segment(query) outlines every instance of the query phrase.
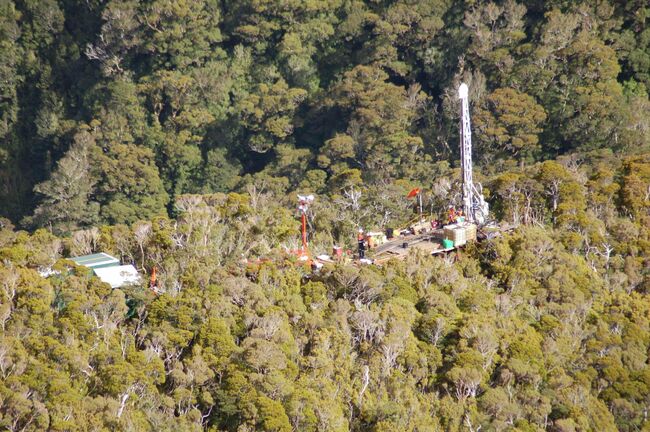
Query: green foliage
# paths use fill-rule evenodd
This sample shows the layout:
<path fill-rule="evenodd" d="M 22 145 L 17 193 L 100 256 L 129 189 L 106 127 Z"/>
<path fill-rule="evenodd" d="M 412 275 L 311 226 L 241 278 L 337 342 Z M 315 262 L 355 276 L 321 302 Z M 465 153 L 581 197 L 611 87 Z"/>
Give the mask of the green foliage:
<path fill-rule="evenodd" d="M 377 67 L 365 66 L 357 66 L 352 71 L 345 73 L 342 81 L 334 87 L 331 103 L 343 112 L 348 119 L 345 135 L 339 135 L 326 142 L 323 162 L 328 165 L 335 161 L 346 161 L 348 166 L 363 168 L 367 180 L 376 182 L 385 179 L 403 176 L 414 163 L 416 157 L 420 157 L 423 147 L 421 138 L 411 135 L 409 130 L 412 123 L 416 120 L 425 97 L 420 91 L 418 86 L 406 89 L 387 82 L 388 75 Z"/>
<path fill-rule="evenodd" d="M 368 203 L 384 200 L 379 194 L 387 184 L 402 180 L 436 191 L 432 200 L 447 201 L 450 190 L 429 175 L 440 164 L 457 164 L 458 114 L 456 90 L 461 80 L 470 84 L 477 150 L 475 156 L 485 173 L 494 173 L 571 153 L 608 149 L 621 153 L 646 151 L 650 142 L 648 83 L 648 7 L 641 1 L 559 2 L 475 1 L 458 4 L 441 0 L 353 1 L 290 1 L 282 3 L 251 1 L 91 1 L 75 8 L 67 1 L 21 2 L 5 0 L 0 5 L 0 198 L 0 214 L 28 228 L 50 226 L 59 233 L 102 223 L 132 222 L 165 213 L 175 215 L 172 204 L 182 194 L 243 192 L 253 184 L 282 194 L 298 189 L 338 198 L 352 186 L 361 188 Z M 82 134 L 102 152 L 90 151 L 88 174 L 73 187 L 68 185 Z M 66 195 L 72 203 L 67 211 L 58 211 Z"/>
<path fill-rule="evenodd" d="M 645 1 L 595 1 L 291 0 L 279 2 L 252 0 L 87 0 L 0 0 L 0 389 L 0 430 L 300 431 L 525 431 L 648 430 L 650 317 L 650 98 L 650 10 Z M 457 87 L 462 80 L 470 85 L 477 180 L 482 182 L 496 220 L 504 224 L 502 234 L 443 259 L 411 253 L 405 260 L 376 267 L 339 264 L 313 275 L 289 253 L 301 247 L 294 193 L 318 194 L 307 217 L 311 254 L 329 253 L 333 244 L 353 249 L 356 229 L 402 228 L 413 216 L 413 203 L 404 196 L 415 187 L 422 188 L 424 208 L 438 215 L 459 196 Z M 63 257 L 99 251 L 111 252 L 147 273 L 156 267 L 159 294 L 139 285 L 114 290 Z"/>
<path fill-rule="evenodd" d="M 539 139 L 537 134 L 542 131 L 541 125 L 547 117 L 541 106 L 536 103 L 532 97 L 512 89 L 505 88 L 496 90 L 486 98 L 487 110 L 479 110 L 476 116 L 476 128 L 480 133 L 481 141 L 485 141 L 482 153 L 489 154 L 492 149 L 502 149 L 522 162 L 534 160 L 534 155 L 539 152 Z"/>
<path fill-rule="evenodd" d="M 249 136 L 247 140 L 249 149 L 259 153 L 264 153 L 270 150 L 276 144 L 283 141 L 292 134 L 293 130 L 292 114 L 307 93 L 303 90 L 298 88 L 290 89 L 285 81 L 281 79 L 271 85 L 260 84 L 256 91 L 241 102 L 241 115 L 242 125 L 247 129 Z"/>
<path fill-rule="evenodd" d="M 153 155 L 151 151 L 145 148 L 129 144 L 117 144 L 107 153 L 98 154 L 99 169 L 104 174 L 99 187 L 99 200 L 104 203 L 101 210 L 103 218 L 112 223 L 132 223 L 141 218 L 164 214 L 168 197 L 159 178 L 157 168 L 153 162 Z"/>
<path fill-rule="evenodd" d="M 595 154 L 579 168 L 571 158 L 527 166 L 525 170 L 499 175 L 489 182 L 496 211 L 518 229 L 470 248 L 455 260 L 416 253 L 380 267 L 340 265 L 312 274 L 283 257 L 274 245 L 296 247 L 299 223 L 273 193 L 250 186 L 247 194 L 182 195 L 176 198 L 177 220 L 161 219 L 76 232 L 63 240 L 45 230 L 15 233 L 9 224 L 3 224 L 0 275 L 0 395 L 0 425 L 28 430 L 55 429 L 222 430 L 317 431 L 509 429 L 524 430 L 637 430 L 649 427 L 643 414 L 650 382 L 646 356 L 650 345 L 647 200 L 647 156 L 632 156 L 618 162 L 609 154 Z M 141 286 L 113 290 L 85 269 L 60 258 L 63 252 L 104 248 L 147 269 L 157 266 L 159 295 Z M 324 209 L 336 203 L 324 202 L 318 226 L 325 231 L 335 216 Z M 60 272 L 44 279 L 34 269 L 48 267 Z"/>
<path fill-rule="evenodd" d="M 35 192 L 44 195 L 44 199 L 34 212 L 33 223 L 37 226 L 50 226 L 56 233 L 67 233 L 80 228 L 89 226 L 97 222 L 98 216 L 99 204 L 91 200 L 91 194 L 94 186 L 97 181 L 95 171 L 91 165 L 91 159 L 95 144 L 93 137 L 86 131 L 82 131 L 76 136 L 73 144 L 64 157 L 58 161 L 56 170 L 48 180 L 34 187 Z"/>

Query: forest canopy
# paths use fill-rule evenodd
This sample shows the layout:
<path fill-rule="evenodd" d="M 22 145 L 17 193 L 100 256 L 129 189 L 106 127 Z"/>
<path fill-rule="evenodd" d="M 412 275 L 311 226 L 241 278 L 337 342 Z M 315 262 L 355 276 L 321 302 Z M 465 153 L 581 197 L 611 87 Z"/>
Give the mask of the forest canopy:
<path fill-rule="evenodd" d="M 590 160 L 578 166 L 573 160 L 547 161 L 521 172 L 500 175 L 492 185 L 496 216 L 518 227 L 498 238 L 474 244 L 444 258 L 412 252 L 405 261 L 392 260 L 380 267 L 339 264 L 314 272 L 280 250 L 298 246 L 298 220 L 272 193 L 184 195 L 176 201 L 177 219 L 161 218 L 76 231 L 70 237 L 57 237 L 44 228 L 30 234 L 15 230 L 5 218 L 0 233 L 0 424 L 6 430 L 99 431 L 385 431 L 639 431 L 650 427 L 646 414 L 650 406 L 650 216 L 647 189 L 650 179 L 650 156 L 628 158 L 624 162 Z M 64 257 L 104 251 L 136 265 L 145 274 L 157 268 L 158 294 L 141 285 L 113 289 Z M 310 246 L 315 254 L 327 250 L 336 234 L 354 212 L 333 200 L 320 206 Z M 46 278 L 40 276 L 47 267 L 58 273 Z"/>
<path fill-rule="evenodd" d="M 457 87 L 462 80 L 469 84 L 477 167 L 487 176 L 563 155 L 607 150 L 623 153 L 648 151 L 650 132 L 650 29 L 647 24 L 650 8 L 646 1 L 460 1 L 440 0 L 358 1 L 344 0 L 266 1 L 0 0 L 0 214 L 27 230 L 45 226 L 60 234 L 101 224 L 131 223 L 161 215 L 175 216 L 174 201 L 179 195 L 244 192 L 251 186 L 270 189 L 280 197 L 297 190 L 333 196 L 354 185 L 372 195 L 402 179 L 432 189 L 437 178 L 454 178 L 459 154 Z"/>
<path fill-rule="evenodd" d="M 551 431 L 650 431 L 650 6 L 646 0 L 462 0 L 0 0 L 0 429 L 12 431 L 201 431 L 226 432 Z M 492 220 L 513 229 L 440 258 L 415 252 L 381 266 L 331 265 L 316 273 L 286 252 L 300 247 L 296 193 L 316 195 L 307 219 L 311 254 L 331 253 L 333 244 L 352 249 L 357 229 L 399 228 L 414 216 L 408 192 L 420 187 L 425 213 L 441 218 L 449 204 L 459 204 L 459 83 L 469 84 L 475 176 L 489 202 Z M 114 289 L 68 257 L 104 251 L 136 267 L 146 278 L 156 270 L 156 293 L 146 283 Z"/>

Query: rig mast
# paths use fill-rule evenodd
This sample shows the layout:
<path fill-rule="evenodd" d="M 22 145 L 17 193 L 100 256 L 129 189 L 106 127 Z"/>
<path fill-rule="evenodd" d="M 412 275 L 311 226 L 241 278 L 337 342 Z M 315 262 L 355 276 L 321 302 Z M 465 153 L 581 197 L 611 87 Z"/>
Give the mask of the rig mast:
<path fill-rule="evenodd" d="M 482 194 L 476 187 L 473 182 L 472 161 L 471 126 L 470 121 L 468 95 L 468 86 L 463 82 L 459 88 L 459 98 L 461 102 L 460 137 L 461 163 L 463 201 L 463 210 L 467 218 L 467 221 L 471 223 L 482 224 L 486 221 L 489 211 L 489 207 Z M 479 189 L 482 189 L 479 183 Z"/>

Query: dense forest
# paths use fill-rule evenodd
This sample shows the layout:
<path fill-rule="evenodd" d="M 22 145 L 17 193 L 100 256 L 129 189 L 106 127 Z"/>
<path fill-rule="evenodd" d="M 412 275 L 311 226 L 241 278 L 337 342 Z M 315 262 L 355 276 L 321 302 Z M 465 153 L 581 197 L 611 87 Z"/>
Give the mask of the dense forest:
<path fill-rule="evenodd" d="M 11 431 L 371 431 L 518 431 L 523 432 L 650 431 L 650 4 L 645 0 L 219 0 L 0 0 L 0 429 Z M 352 248 L 356 229 L 400 227 L 414 215 L 408 191 L 422 187 L 425 211 L 441 217 L 449 204 L 459 204 L 459 83 L 469 84 L 476 177 L 489 201 L 493 220 L 514 229 L 441 258 L 413 252 L 406 259 L 379 266 L 334 265 L 315 273 L 285 252 L 301 244 L 295 193 L 316 194 L 308 219 L 311 254 L 329 253 L 334 244 Z M 66 258 L 99 251 L 110 253 L 147 274 L 157 269 L 159 293 L 138 285 L 115 290 Z"/>

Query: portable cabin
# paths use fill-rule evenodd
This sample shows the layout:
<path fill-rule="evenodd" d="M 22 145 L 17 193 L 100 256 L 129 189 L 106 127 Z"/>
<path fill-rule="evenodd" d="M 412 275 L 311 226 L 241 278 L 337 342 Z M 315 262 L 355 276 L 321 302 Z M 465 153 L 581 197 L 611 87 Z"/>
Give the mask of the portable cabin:
<path fill-rule="evenodd" d="M 112 267 L 121 265 L 119 259 L 112 256 L 103 252 L 93 254 L 80 256 L 76 257 L 71 257 L 70 260 L 74 262 L 78 265 L 81 265 L 93 269 Z"/>
<path fill-rule="evenodd" d="M 121 265 L 120 260 L 104 252 L 75 257 L 69 259 L 79 265 L 92 269 L 95 274 L 99 279 L 108 284 L 113 288 L 119 288 L 126 285 L 137 284 L 141 282 L 141 278 L 136 268 L 132 265 Z"/>
<path fill-rule="evenodd" d="M 104 282 L 109 284 L 113 288 L 119 288 L 126 285 L 140 284 L 141 278 L 138 272 L 133 265 L 120 265 L 117 266 L 97 268 L 93 269 L 94 273 Z"/>

